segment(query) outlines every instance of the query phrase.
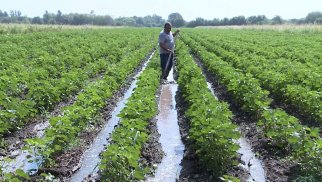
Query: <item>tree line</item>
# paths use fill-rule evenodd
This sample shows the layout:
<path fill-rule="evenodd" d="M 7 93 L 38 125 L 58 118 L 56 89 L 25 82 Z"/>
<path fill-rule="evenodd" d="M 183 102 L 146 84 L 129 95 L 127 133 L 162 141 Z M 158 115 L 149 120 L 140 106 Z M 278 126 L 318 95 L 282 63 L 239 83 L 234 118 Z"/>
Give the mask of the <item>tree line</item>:
<path fill-rule="evenodd" d="M 237 16 L 230 18 L 225 18 L 221 19 L 215 18 L 212 20 L 208 20 L 201 18 L 197 18 L 191 21 L 185 21 L 181 14 L 177 13 L 172 13 L 169 15 L 167 21 L 158 15 L 150 15 L 142 17 L 132 16 L 134 17 L 120 17 L 114 18 L 109 15 L 96 15 L 93 10 L 88 14 L 83 14 L 75 13 L 63 14 L 59 9 L 56 14 L 45 11 L 42 17 L 37 16 L 31 18 L 26 16 L 22 16 L 22 13 L 18 10 L 10 10 L 9 13 L 5 11 L 0 10 L 0 23 L 19 23 L 42 24 L 74 25 L 87 25 L 110 26 L 123 26 L 146 27 L 158 27 L 163 26 L 164 22 L 168 21 L 171 22 L 174 27 L 183 27 L 212 26 L 242 25 L 253 25 L 282 24 L 286 23 L 291 24 L 322 24 L 322 13 L 318 11 L 310 12 L 306 17 L 299 19 L 293 19 L 285 20 L 280 16 L 277 15 L 271 19 L 268 18 L 264 15 L 248 16 L 250 17 L 241 16 Z"/>

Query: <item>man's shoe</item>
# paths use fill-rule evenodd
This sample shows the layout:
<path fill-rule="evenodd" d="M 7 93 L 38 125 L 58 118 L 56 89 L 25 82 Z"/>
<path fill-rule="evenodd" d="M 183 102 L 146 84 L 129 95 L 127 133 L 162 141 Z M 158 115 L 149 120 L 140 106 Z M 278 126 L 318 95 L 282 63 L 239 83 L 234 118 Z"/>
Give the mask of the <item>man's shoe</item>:
<path fill-rule="evenodd" d="M 168 82 L 166 79 L 162 79 L 161 83 L 163 84 L 167 84 Z"/>

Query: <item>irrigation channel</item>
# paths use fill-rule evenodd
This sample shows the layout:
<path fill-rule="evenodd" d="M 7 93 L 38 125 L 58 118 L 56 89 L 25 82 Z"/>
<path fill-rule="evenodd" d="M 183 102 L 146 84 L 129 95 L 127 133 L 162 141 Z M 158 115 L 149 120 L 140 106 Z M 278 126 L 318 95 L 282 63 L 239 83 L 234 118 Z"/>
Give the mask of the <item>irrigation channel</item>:
<path fill-rule="evenodd" d="M 254 182 L 252 181 L 259 182 L 264 182 L 266 181 L 265 172 L 263 165 L 260 159 L 256 158 L 256 157 L 251 148 L 251 147 L 246 138 L 242 137 L 235 141 L 239 146 L 240 147 L 238 151 L 236 152 L 241 155 L 241 159 L 242 163 L 238 164 L 243 168 L 249 173 L 249 178 L 248 176 L 247 182 Z M 216 92 L 215 88 L 213 88 L 211 83 L 206 78 L 208 87 L 214 97 L 217 99 Z M 195 58 L 196 64 L 197 64 L 201 67 L 203 74 L 203 75 L 207 75 L 202 65 L 198 60 L 200 60 Z M 237 129 L 240 130 L 240 128 Z"/>
<path fill-rule="evenodd" d="M 173 71 L 171 71 L 169 77 L 169 83 L 161 86 L 161 91 L 159 101 L 159 113 L 157 117 L 158 122 L 157 123 L 158 131 L 161 135 L 160 142 L 165 155 L 161 162 L 158 166 L 154 177 L 150 177 L 145 181 L 174 181 L 178 178 L 181 168 L 180 163 L 183 156 L 184 146 L 181 140 L 177 118 L 177 112 L 175 109 L 176 102 L 175 101 L 175 94 L 178 87 L 173 78 Z M 95 176 L 98 171 L 97 166 L 100 160 L 99 155 L 104 149 L 108 145 L 108 141 L 106 139 L 112 132 L 118 123 L 119 119 L 118 115 L 125 106 L 127 100 L 131 95 L 136 85 L 136 79 L 132 83 L 130 87 L 126 92 L 123 98 L 118 103 L 112 114 L 111 119 L 106 124 L 95 140 L 90 148 L 85 153 L 83 158 L 82 167 L 74 174 L 72 176 L 70 182 L 76 182 L 81 181 L 90 175 L 91 176 Z M 141 71 L 134 77 L 137 78 L 144 69 L 146 64 Z"/>
<path fill-rule="evenodd" d="M 13 140 L 8 147 L 10 151 L 8 157 L 0 156 L 0 163 L 3 169 L 4 173 L 8 173 L 13 172 L 18 169 L 21 169 L 27 173 L 32 174 L 36 173 L 40 164 L 42 160 L 41 156 L 34 155 L 36 152 L 31 153 L 26 150 L 22 150 L 24 144 L 20 139 L 30 135 L 34 137 L 43 137 L 46 128 L 50 126 L 48 117 L 56 116 L 60 114 L 60 110 L 63 106 L 70 105 L 75 101 L 73 97 L 72 99 L 58 104 L 52 112 L 46 114 L 46 116 L 40 122 L 31 124 L 31 125 L 24 128 L 24 131 L 16 136 L 17 140 Z"/>
<path fill-rule="evenodd" d="M 88 150 L 86 150 L 83 156 L 83 160 L 80 169 L 77 170 L 72 176 L 70 180 L 72 182 L 76 182 L 83 181 L 86 177 L 91 176 L 96 176 L 98 171 L 98 165 L 100 161 L 100 159 L 99 154 L 109 145 L 109 141 L 107 140 L 110 135 L 114 130 L 115 126 L 117 126 L 119 122 L 120 118 L 118 116 L 124 107 L 131 95 L 134 89 L 136 88 L 137 78 L 141 73 L 145 70 L 146 66 L 152 57 L 154 53 L 153 53 L 145 63 L 143 66 L 141 71 L 137 73 L 138 74 L 134 76 L 134 81 L 133 81 L 128 89 L 125 93 L 123 97 L 118 102 L 111 114 L 111 118 L 106 122 L 101 131 L 94 140 L 92 144 Z"/>
<path fill-rule="evenodd" d="M 178 87 L 173 78 L 173 71 L 171 71 L 169 77 L 169 84 L 165 84 L 161 86 L 161 92 L 159 100 L 159 113 L 157 117 L 158 122 L 157 123 L 158 131 L 161 135 L 160 140 L 165 156 L 158 166 L 154 177 L 150 177 L 145 181 L 165 181 L 174 181 L 178 178 L 181 168 L 180 163 L 183 156 L 184 146 L 182 142 L 177 121 L 177 113 L 175 109 L 175 94 Z M 89 149 L 84 154 L 81 168 L 77 172 L 73 174 L 70 180 L 72 182 L 78 182 L 83 180 L 89 176 L 96 176 L 98 171 L 97 167 L 100 160 L 99 155 L 108 144 L 107 138 L 112 132 L 118 123 L 119 119 L 118 115 L 125 106 L 127 100 L 131 95 L 136 85 L 137 80 L 135 79 L 123 97 L 118 103 L 111 115 L 111 117 L 96 138 Z M 137 78 L 146 66 L 147 62 L 141 71 L 134 77 Z"/>
<path fill-rule="evenodd" d="M 0 158 L 0 161 L 2 164 L 4 172 L 7 173 L 13 172 L 18 169 L 21 169 L 27 173 L 32 174 L 36 173 L 38 169 L 38 166 L 41 164 L 42 158 L 41 156 L 36 156 L 35 153 L 37 152 L 30 153 L 29 151 L 20 149 L 23 147 L 16 148 L 12 147 L 13 149 L 8 156 L 9 156 L 9 159 L 4 158 Z M 35 136 L 39 137 L 43 137 L 46 128 L 50 125 L 48 119 L 44 120 L 46 121 L 37 124 L 31 127 L 31 132 L 35 134 Z M 10 145 L 14 145 L 20 143 L 21 142 L 16 142 L 18 143 L 13 143 Z"/>
<path fill-rule="evenodd" d="M 246 180 L 249 182 L 255 181 L 256 182 L 265 182 L 265 173 L 261 160 L 258 159 L 252 151 L 251 147 L 246 138 L 242 137 L 235 142 L 240 146 L 240 147 L 238 151 L 237 151 L 241 156 L 241 161 L 243 162 L 238 165 L 240 166 L 246 170 L 250 175 L 248 179 Z M 216 98 L 214 89 L 209 85 L 211 85 L 208 81 L 207 83 L 208 87 L 211 91 L 211 92 Z"/>
<path fill-rule="evenodd" d="M 181 168 L 180 164 L 183 157 L 184 151 L 184 145 L 181 140 L 179 129 L 176 107 L 175 95 L 177 91 L 178 86 L 175 82 L 173 75 L 173 69 L 169 72 L 168 83 L 161 86 L 161 91 L 159 105 L 159 113 L 157 117 L 157 122 L 158 132 L 161 134 L 160 141 L 162 148 L 165 154 L 161 162 L 158 166 L 154 177 L 151 177 L 146 180 L 148 182 L 173 182 L 180 177 L 179 176 Z"/>

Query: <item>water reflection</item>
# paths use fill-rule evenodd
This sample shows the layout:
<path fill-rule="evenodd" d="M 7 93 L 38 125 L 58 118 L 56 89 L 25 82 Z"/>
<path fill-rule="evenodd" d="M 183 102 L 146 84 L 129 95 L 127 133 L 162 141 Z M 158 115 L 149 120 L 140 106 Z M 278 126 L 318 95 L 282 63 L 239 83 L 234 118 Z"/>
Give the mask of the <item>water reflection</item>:
<path fill-rule="evenodd" d="M 177 112 L 175 108 L 176 103 L 175 100 L 175 94 L 178 87 L 173 78 L 173 72 L 171 71 L 169 75 L 169 84 L 162 85 L 160 99 L 159 108 L 158 123 L 157 121 L 158 132 L 161 134 L 160 141 L 162 148 L 165 153 L 165 155 L 161 162 L 158 166 L 156 172 L 155 177 L 146 179 L 146 181 L 152 182 L 173 182 L 180 177 L 179 176 L 181 168 L 180 163 L 183 157 L 184 146 L 181 140 L 178 123 L 177 116 Z"/>

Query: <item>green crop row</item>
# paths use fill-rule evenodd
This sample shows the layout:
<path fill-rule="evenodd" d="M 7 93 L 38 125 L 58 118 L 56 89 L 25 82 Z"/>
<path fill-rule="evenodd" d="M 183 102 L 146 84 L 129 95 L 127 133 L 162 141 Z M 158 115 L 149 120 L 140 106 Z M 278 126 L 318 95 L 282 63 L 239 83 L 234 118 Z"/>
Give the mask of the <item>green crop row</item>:
<path fill-rule="evenodd" d="M 310 88 L 318 90 L 321 90 L 321 84 L 317 80 L 322 77 L 318 74 L 310 73 L 309 69 L 299 68 L 300 67 L 295 68 L 294 64 L 283 61 L 276 61 L 274 65 L 273 60 L 268 60 L 255 55 L 241 53 L 238 55 L 233 52 L 230 52 L 219 46 L 214 42 L 200 39 L 196 40 L 202 45 L 205 46 L 208 51 L 213 52 L 218 56 L 235 67 L 242 70 L 245 73 L 252 73 L 260 82 L 262 87 L 269 90 L 270 92 L 274 94 L 277 99 L 281 100 L 285 103 L 290 105 L 308 118 L 317 122 L 321 125 L 322 123 L 322 98 L 320 91 L 310 90 Z M 294 81 L 297 79 L 292 75 L 297 75 L 297 77 L 301 77 L 299 72 L 305 72 L 306 75 L 311 74 L 311 79 L 304 79 L 304 75 L 302 81 L 306 83 L 304 85 L 300 82 Z M 288 72 L 293 72 L 294 74 L 289 75 Z M 281 71 L 280 67 L 285 67 Z M 293 70 L 298 70 L 297 72 Z"/>
<path fill-rule="evenodd" d="M 22 127 L 32 118 L 38 115 L 51 110 L 60 102 L 77 93 L 95 76 L 106 71 L 113 64 L 117 63 L 126 55 L 141 47 L 138 40 L 142 38 L 148 42 L 152 31 L 134 31 L 126 38 L 119 38 L 122 34 L 126 33 L 130 30 L 88 31 L 74 31 L 52 32 L 40 32 L 25 34 L 6 35 L 1 37 L 0 41 L 7 43 L 0 48 L 0 66 L 2 70 L 0 74 L 0 135 L 1 137 Z"/>
<path fill-rule="evenodd" d="M 101 156 L 102 159 L 100 165 L 101 176 L 100 180 L 105 181 L 136 181 L 143 180 L 145 175 L 149 170 L 149 166 L 142 163 L 141 152 L 143 148 L 143 144 L 147 142 L 150 133 L 148 127 L 149 123 L 156 115 L 158 111 L 157 100 L 155 96 L 156 92 L 159 87 L 160 65 L 159 66 L 158 56 L 154 56 L 146 68 L 138 79 L 137 86 L 134 92 L 128 100 L 125 107 L 119 115 L 120 119 L 118 127 L 114 131 L 111 136 L 111 142 Z"/>
<path fill-rule="evenodd" d="M 237 102 L 241 104 L 243 110 L 257 117 L 268 107 L 272 100 L 268 98 L 269 92 L 261 88 L 260 83 L 257 79 L 253 78 L 252 74 L 244 74 L 234 68 L 228 63 L 222 60 L 214 54 L 207 51 L 200 43 L 193 40 L 185 34 L 181 37 L 184 37 L 184 41 L 191 47 L 193 51 L 205 61 L 206 68 L 212 72 L 216 73 L 219 77 L 220 82 L 226 86 L 229 92 L 231 92 L 233 97 Z"/>
<path fill-rule="evenodd" d="M 216 178 L 225 175 L 228 169 L 237 164 L 237 151 L 239 148 L 235 142 L 240 136 L 239 132 L 236 130 L 237 126 L 232 124 L 231 120 L 233 116 L 227 103 L 218 101 L 211 93 L 207 86 L 205 78 L 202 73 L 201 69 L 194 63 L 193 59 L 189 53 L 187 46 L 180 42 L 178 42 L 177 55 L 177 67 L 179 75 L 178 80 L 179 87 L 182 92 L 184 100 L 187 102 L 187 109 L 185 113 L 189 121 L 190 128 L 188 137 L 192 144 L 193 148 L 201 162 L 205 167 L 213 173 Z"/>
<path fill-rule="evenodd" d="M 290 152 L 290 156 L 293 160 L 297 160 L 302 170 L 305 171 L 305 175 L 310 175 L 320 180 L 321 176 L 320 171 L 322 171 L 322 141 L 319 135 L 319 129 L 302 126 L 296 118 L 287 114 L 283 110 L 269 108 L 270 100 L 268 97 L 268 92 L 261 89 L 259 81 L 247 73 L 243 73 L 212 53 L 208 52 L 205 47 L 194 41 L 185 34 L 180 35 L 190 47 L 195 54 L 200 57 L 208 71 L 216 75 L 219 81 L 225 85 L 228 91 L 235 99 L 236 103 L 239 103 L 244 111 L 250 113 L 260 120 L 258 123 L 262 128 L 266 137 L 270 138 L 274 141 L 271 144 L 285 149 Z"/>
<path fill-rule="evenodd" d="M 240 52 L 247 52 L 261 55 L 269 59 L 277 59 L 282 58 L 286 59 L 295 64 L 302 63 L 302 67 L 309 67 L 318 72 L 318 67 L 322 66 L 320 59 L 322 58 L 320 42 L 322 41 L 320 34 L 310 33 L 290 33 L 286 32 L 266 31 L 244 30 L 218 30 L 210 30 L 194 31 L 197 35 L 203 38 L 207 39 L 210 37 L 216 39 L 220 45 L 226 45 L 235 51 Z"/>
<path fill-rule="evenodd" d="M 203 34 L 202 38 L 195 35 L 193 38 L 203 43 L 207 48 L 212 49 L 212 51 L 216 51 L 216 54 L 221 54 L 223 59 L 226 61 L 229 61 L 230 57 L 236 55 L 239 60 L 235 65 L 239 63 L 243 65 L 243 69 L 250 67 L 255 71 L 259 72 L 264 70 L 278 72 L 285 75 L 284 82 L 287 84 L 297 85 L 299 84 L 309 88 L 310 90 L 321 91 L 321 84 L 317 83 L 317 80 L 322 80 L 321 71 L 322 67 L 304 64 L 285 58 L 281 57 L 276 58 L 264 56 L 260 50 L 263 47 L 262 44 L 253 44 L 248 46 L 243 42 L 234 40 L 230 40 L 230 38 L 226 38 L 224 41 L 216 37 L 209 33 L 209 35 L 207 36 Z M 272 48 L 267 48 L 267 51 L 273 51 L 275 47 L 270 47 Z"/>
<path fill-rule="evenodd" d="M 50 127 L 45 130 L 45 136 L 42 138 L 27 139 L 27 143 L 29 144 L 29 148 L 36 150 L 38 155 L 42 156 L 43 160 L 43 167 L 47 167 L 54 166 L 55 162 L 53 159 L 67 149 L 80 134 L 89 126 L 94 124 L 100 116 L 101 110 L 106 104 L 106 100 L 110 98 L 125 82 L 128 77 L 139 65 L 143 59 L 146 59 L 146 53 L 150 51 L 153 45 L 152 42 L 137 50 L 134 54 L 129 54 L 116 64 L 112 64 L 105 73 L 103 78 L 87 85 L 83 92 L 78 95 L 75 102 L 71 106 L 67 106 L 62 109 L 63 115 L 49 118 Z"/>

